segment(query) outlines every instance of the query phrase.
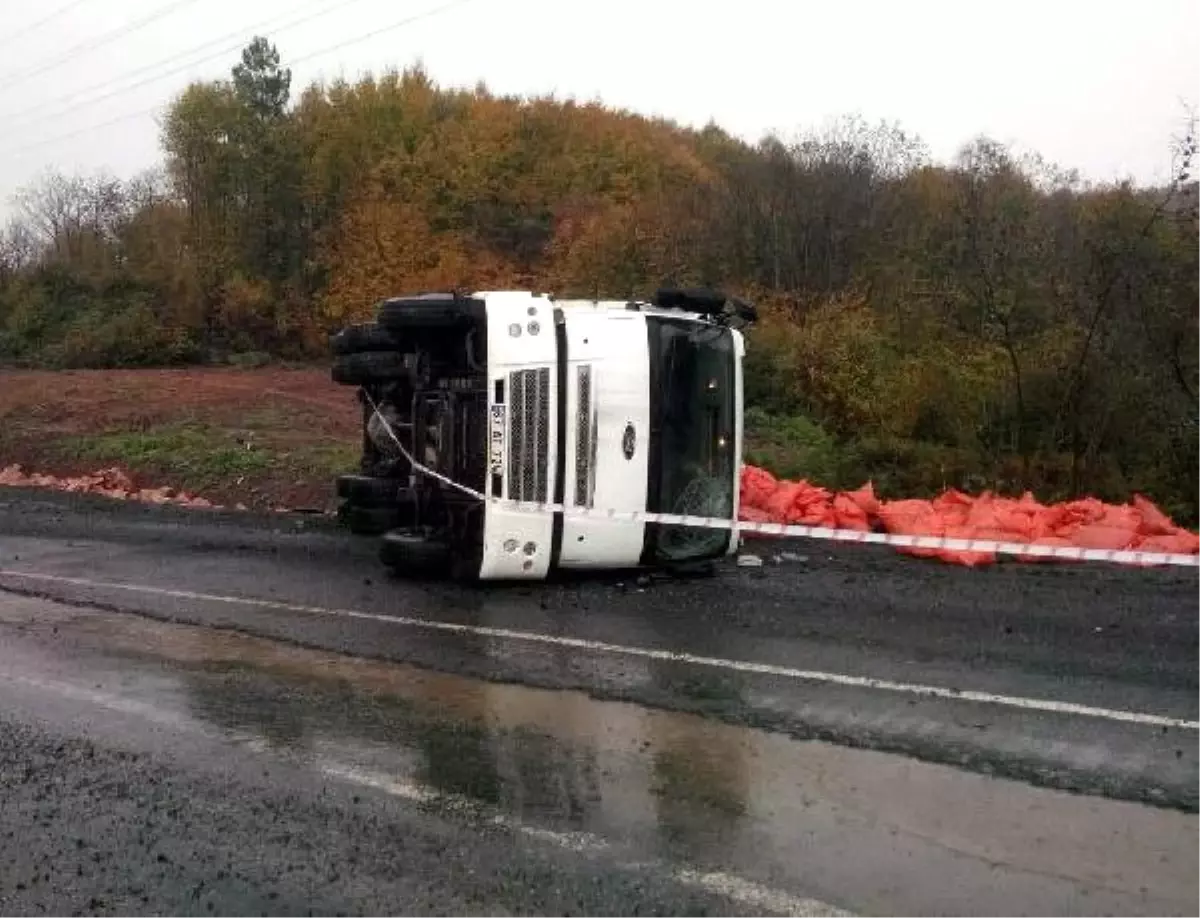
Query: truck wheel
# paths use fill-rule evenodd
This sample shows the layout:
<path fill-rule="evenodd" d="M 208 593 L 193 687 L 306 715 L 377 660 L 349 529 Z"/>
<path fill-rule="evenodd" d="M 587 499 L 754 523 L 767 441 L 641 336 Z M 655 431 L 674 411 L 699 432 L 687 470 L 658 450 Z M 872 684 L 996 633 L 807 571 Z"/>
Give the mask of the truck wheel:
<path fill-rule="evenodd" d="M 399 492 L 404 486 L 403 482 L 395 478 L 376 477 L 365 475 L 343 475 L 338 478 L 336 484 L 337 496 L 351 505 L 363 507 L 390 507 L 399 504 Z"/>
<path fill-rule="evenodd" d="M 404 576 L 444 576 L 450 573 L 452 564 L 451 552 L 447 545 L 429 540 L 418 534 L 401 530 L 395 530 L 385 533 L 381 541 L 380 556 L 382 563 Z"/>
<path fill-rule="evenodd" d="M 399 509 L 394 507 L 366 507 L 343 503 L 338 512 L 338 519 L 355 535 L 380 535 L 394 528 L 401 523 L 402 519 Z"/>
<path fill-rule="evenodd" d="M 342 355 L 335 360 L 331 373 L 333 381 L 340 384 L 364 386 L 372 383 L 395 379 L 407 378 L 411 372 L 405 354 L 393 351 L 365 351 Z"/>
<path fill-rule="evenodd" d="M 360 324 L 346 327 L 331 336 L 329 342 L 331 351 L 334 355 L 339 356 L 362 352 L 371 352 L 399 350 L 400 344 L 396 336 L 387 330 L 375 324 Z"/>
<path fill-rule="evenodd" d="M 662 288 L 656 292 L 653 302 L 657 307 L 679 309 L 707 316 L 718 315 L 724 311 L 728 297 L 724 292 L 707 288 Z"/>
<path fill-rule="evenodd" d="M 378 324 L 388 330 L 453 328 L 469 326 L 484 315 L 481 301 L 461 298 L 449 293 L 432 293 L 415 296 L 400 297 L 384 301 L 379 308 Z"/>

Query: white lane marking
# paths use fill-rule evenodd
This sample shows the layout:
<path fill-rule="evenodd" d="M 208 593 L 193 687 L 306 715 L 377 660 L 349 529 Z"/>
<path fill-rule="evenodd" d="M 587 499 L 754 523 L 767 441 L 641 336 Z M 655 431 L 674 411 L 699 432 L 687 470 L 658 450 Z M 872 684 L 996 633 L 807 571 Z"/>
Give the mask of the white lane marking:
<path fill-rule="evenodd" d="M 317 760 L 320 771 L 328 776 L 373 788 L 415 803 L 426 804 L 437 804 L 441 810 L 456 812 L 464 816 L 480 818 L 497 826 L 518 831 L 524 835 L 578 853 L 597 853 L 610 848 L 608 841 L 590 833 L 570 831 L 560 831 L 529 825 L 500 814 L 495 814 L 488 818 L 482 805 L 464 796 L 438 792 L 407 780 L 345 764 L 331 759 Z"/>
<path fill-rule="evenodd" d="M 163 588 L 139 584 L 111 582 L 0 568 L 0 579 L 6 578 L 130 592 L 169 598 L 245 606 L 287 612 L 348 618 L 423 629 L 570 648 L 584 651 L 699 666 L 742 673 L 773 676 L 811 682 L 1059 714 L 1072 715 L 1143 725 L 1200 731 L 1200 722 L 1155 714 L 1095 707 L 1070 702 L 1014 696 L 803 669 L 765 663 L 735 660 L 541 633 L 300 604 L 278 601 Z"/>
<path fill-rule="evenodd" d="M 854 914 L 819 900 L 795 896 L 785 891 L 764 886 L 743 877 L 721 871 L 706 871 L 655 862 L 644 863 L 622 862 L 621 867 L 634 870 L 649 870 L 666 876 L 680 885 L 723 897 L 763 912 L 808 918 L 831 916 L 850 916 Z M 415 803 L 435 803 L 442 809 L 460 810 L 470 814 L 479 814 L 482 807 L 467 798 L 434 792 L 405 780 L 333 761 L 318 763 L 319 771 L 330 777 L 377 790 Z M 485 819 L 492 824 L 540 842 L 581 854 L 598 854 L 611 850 L 610 842 L 591 833 L 553 830 L 526 824 L 502 813 Z"/>
<path fill-rule="evenodd" d="M 36 689 L 40 693 L 53 693 L 74 701 L 79 701 L 106 708 L 118 713 L 136 716 L 154 723 L 184 730 L 189 726 L 185 719 L 155 705 L 68 683 L 28 676 L 4 670 L 2 677 L 5 681 Z"/>
<path fill-rule="evenodd" d="M 682 885 L 693 886 L 747 905 L 760 911 L 809 918 L 820 916 L 850 916 L 854 913 L 836 908 L 819 900 L 798 898 L 784 892 L 749 881 L 739 876 L 722 872 L 703 872 L 685 868 L 676 868 L 673 872 L 673 878 Z"/>

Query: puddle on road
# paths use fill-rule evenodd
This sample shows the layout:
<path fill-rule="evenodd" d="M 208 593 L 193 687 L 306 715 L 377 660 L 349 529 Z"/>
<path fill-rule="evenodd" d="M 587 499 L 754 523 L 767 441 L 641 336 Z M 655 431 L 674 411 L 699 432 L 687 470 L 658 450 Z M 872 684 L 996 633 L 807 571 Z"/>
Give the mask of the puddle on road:
<path fill-rule="evenodd" d="M 58 665 L 56 676 L 105 685 L 106 690 L 235 737 L 248 735 L 285 755 L 377 775 L 439 795 L 465 798 L 532 825 L 589 833 L 668 860 L 792 879 L 836 899 L 856 889 L 859 909 L 900 911 L 1004 912 L 1013 910 L 1013 894 L 1048 911 L 1081 888 L 1106 891 L 1126 910 L 1166 909 L 1195 899 L 1196 817 L 1033 788 L 894 756 L 810 742 L 622 703 L 598 702 L 581 693 L 503 685 L 306 649 L 227 632 L 0 596 L 0 627 L 21 621 L 25 639 Z M 0 641 L 0 663 L 10 670 L 19 663 L 18 641 Z M 935 891 L 912 891 L 915 876 L 956 879 Z"/>

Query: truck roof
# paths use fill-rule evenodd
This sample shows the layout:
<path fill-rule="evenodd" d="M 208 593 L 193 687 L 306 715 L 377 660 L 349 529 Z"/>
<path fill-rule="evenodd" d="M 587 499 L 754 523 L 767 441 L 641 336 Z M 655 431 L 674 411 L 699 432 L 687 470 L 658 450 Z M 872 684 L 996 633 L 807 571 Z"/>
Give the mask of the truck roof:
<path fill-rule="evenodd" d="M 526 290 L 496 290 L 465 293 L 448 291 L 405 295 L 384 300 L 380 307 L 428 302 L 436 302 L 445 305 L 464 299 L 485 303 L 497 312 L 516 309 L 535 310 L 538 301 L 563 308 L 611 312 L 637 311 L 646 314 L 675 318 L 702 324 L 718 324 L 738 328 L 757 320 L 757 311 L 751 304 L 717 290 L 705 288 L 665 288 L 657 291 L 652 300 L 558 297 L 553 294 Z"/>
<path fill-rule="evenodd" d="M 473 292 L 468 296 L 497 304 L 515 304 L 526 299 L 545 299 L 562 309 L 586 309 L 596 311 L 639 311 L 647 314 L 660 315 L 702 323 L 706 323 L 710 321 L 708 316 L 678 307 L 663 307 L 644 300 L 568 298 L 557 298 L 553 294 L 524 291 L 511 290 L 509 291 L 481 291 Z"/>

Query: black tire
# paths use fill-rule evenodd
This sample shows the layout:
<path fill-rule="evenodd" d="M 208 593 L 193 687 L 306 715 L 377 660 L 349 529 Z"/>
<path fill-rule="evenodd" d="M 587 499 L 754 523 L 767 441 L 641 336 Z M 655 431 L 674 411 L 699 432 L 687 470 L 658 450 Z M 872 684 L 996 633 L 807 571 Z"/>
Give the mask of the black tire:
<path fill-rule="evenodd" d="M 400 492 L 406 483 L 396 478 L 385 478 L 362 475 L 343 475 L 338 478 L 336 484 L 336 495 L 351 505 L 363 507 L 394 507 L 400 503 Z"/>
<path fill-rule="evenodd" d="M 415 296 L 398 297 L 384 301 L 379 307 L 378 324 L 384 328 L 393 331 L 412 329 L 434 329 L 468 327 L 485 315 L 481 301 L 458 297 L 450 293 L 431 293 Z"/>
<path fill-rule="evenodd" d="M 420 535 L 407 530 L 395 529 L 384 534 L 380 548 L 380 560 L 401 575 L 424 577 L 444 577 L 450 574 L 452 566 L 452 553 L 448 545 L 429 540 Z"/>
<path fill-rule="evenodd" d="M 400 509 L 395 507 L 364 507 L 345 503 L 339 508 L 338 516 L 341 522 L 352 534 L 373 536 L 383 534 L 400 525 L 403 521 Z"/>
<path fill-rule="evenodd" d="M 398 481 L 407 481 L 411 473 L 411 464 L 402 457 L 390 458 L 381 458 L 376 454 L 365 454 L 360 462 L 361 474 L 365 477 Z"/>
<path fill-rule="evenodd" d="M 662 288 L 657 291 L 653 301 L 655 305 L 661 308 L 674 308 L 709 316 L 721 314 L 725 309 L 728 298 L 724 292 L 707 288 Z"/>
<path fill-rule="evenodd" d="M 401 342 L 393 333 L 375 324 L 362 324 L 345 327 L 330 337 L 329 343 L 331 351 L 334 355 L 339 356 L 362 352 L 373 352 L 399 350 Z"/>
<path fill-rule="evenodd" d="M 407 378 L 412 371 L 406 362 L 406 355 L 393 351 L 365 351 L 340 356 L 335 361 L 331 372 L 332 380 L 338 384 L 364 386 L 372 383 Z"/>

